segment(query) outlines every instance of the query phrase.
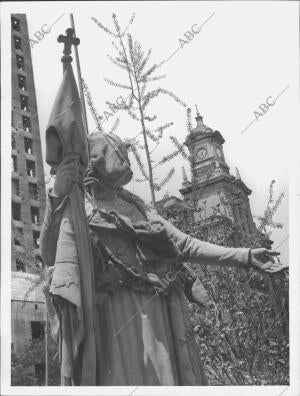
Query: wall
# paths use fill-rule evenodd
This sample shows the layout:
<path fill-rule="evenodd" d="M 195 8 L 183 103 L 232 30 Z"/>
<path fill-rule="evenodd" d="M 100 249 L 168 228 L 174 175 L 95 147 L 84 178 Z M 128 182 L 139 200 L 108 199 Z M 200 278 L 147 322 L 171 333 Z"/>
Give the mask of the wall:
<path fill-rule="evenodd" d="M 27 302 L 12 300 L 11 303 L 11 314 L 12 336 L 12 340 L 14 351 L 17 355 L 23 352 L 27 345 L 31 344 L 32 338 L 31 325 L 31 321 L 45 321 L 46 310 L 45 309 L 45 303 L 41 302 L 37 302 L 25 301 Z"/>

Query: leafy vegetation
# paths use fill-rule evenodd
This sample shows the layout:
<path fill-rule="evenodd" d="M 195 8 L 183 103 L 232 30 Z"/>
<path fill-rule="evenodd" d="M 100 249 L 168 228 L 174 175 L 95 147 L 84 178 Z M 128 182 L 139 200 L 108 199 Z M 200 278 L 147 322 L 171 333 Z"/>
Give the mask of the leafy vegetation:
<path fill-rule="evenodd" d="M 288 275 L 287 271 L 271 275 L 260 273 L 252 269 L 222 268 L 208 265 L 200 268 L 190 264 L 199 276 L 210 298 L 210 303 L 208 307 L 197 306 L 191 303 L 187 303 L 192 322 L 192 330 L 186 334 L 186 341 L 191 337 L 195 337 L 205 370 L 211 385 L 281 385 L 289 383 L 289 374 Z M 266 211 L 263 216 L 257 218 L 258 224 L 255 232 L 248 237 L 243 237 L 238 228 L 222 213 L 222 204 L 218 205 L 212 216 L 199 223 L 190 221 L 190 227 L 184 226 L 183 231 L 202 240 L 224 246 L 259 247 L 269 247 L 272 243 L 269 239 L 272 228 L 278 228 L 278 224 L 274 222 L 273 218 L 283 197 L 282 193 L 277 200 L 273 201 L 273 189 L 274 181 L 270 187 L 270 195 Z M 173 209 L 169 207 L 167 213 L 163 213 L 167 218 L 171 218 L 174 225 L 182 229 L 182 211 L 178 206 Z"/>
<path fill-rule="evenodd" d="M 58 346 L 50 336 L 33 341 L 28 345 L 26 347 L 22 353 L 18 354 L 12 351 L 11 360 L 11 386 L 41 386 L 45 385 L 47 375 L 47 381 L 49 386 L 60 386 L 60 366 L 58 354 Z M 46 361 L 45 352 L 46 350 L 45 345 L 47 341 L 48 366 L 46 370 L 45 359 Z M 48 323 L 48 334 L 50 331 Z"/>

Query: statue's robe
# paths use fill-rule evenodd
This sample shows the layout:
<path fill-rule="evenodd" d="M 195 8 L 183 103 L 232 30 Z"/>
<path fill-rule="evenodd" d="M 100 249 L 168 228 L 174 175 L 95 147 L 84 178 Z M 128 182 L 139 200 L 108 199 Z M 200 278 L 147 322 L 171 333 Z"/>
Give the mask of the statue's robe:
<path fill-rule="evenodd" d="M 124 200 L 139 210 L 144 221 L 136 223 L 128 217 L 119 215 L 118 212 L 108 212 L 101 210 L 87 211 L 92 243 L 94 263 L 96 306 L 95 312 L 97 385 L 206 385 L 207 381 L 202 366 L 195 341 L 191 335 L 191 324 L 183 291 L 174 280 L 184 261 L 202 264 L 211 264 L 248 266 L 249 249 L 226 248 L 197 240 L 181 232 L 129 193 L 124 193 Z M 63 385 L 81 385 L 81 376 L 82 358 L 80 351 L 82 332 L 79 315 L 81 294 L 73 225 L 68 212 L 67 197 L 54 205 L 52 198 L 48 198 L 47 208 L 41 238 L 42 255 L 46 265 L 52 265 L 55 261 L 55 270 L 51 287 L 52 296 L 59 297 L 55 304 L 60 320 L 60 347 L 62 366 Z M 153 286 L 157 279 L 161 280 L 160 287 Z"/>

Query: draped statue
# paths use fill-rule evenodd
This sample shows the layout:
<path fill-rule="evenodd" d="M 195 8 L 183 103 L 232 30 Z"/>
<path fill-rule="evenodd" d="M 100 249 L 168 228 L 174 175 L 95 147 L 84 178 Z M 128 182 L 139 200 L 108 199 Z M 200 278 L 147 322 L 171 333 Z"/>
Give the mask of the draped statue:
<path fill-rule="evenodd" d="M 186 336 L 191 326 L 186 304 L 186 296 L 197 302 L 197 279 L 190 283 L 184 262 L 188 262 L 201 265 L 210 264 L 243 268 L 252 267 L 269 272 L 279 271 L 282 266 L 273 259 L 277 253 L 265 249 L 227 248 L 211 244 L 191 237 L 178 230 L 139 198 L 123 188 L 132 178 L 126 145 L 115 135 L 98 132 L 88 136 L 89 160 L 88 166 L 74 150 L 60 157 L 55 166 L 56 177 L 53 189 L 48 192 L 47 208 L 41 235 L 41 249 L 44 263 L 53 269 L 50 291 L 46 293 L 54 334 L 58 341 L 60 354 L 62 381 L 63 385 L 207 385 L 206 379 L 194 339 Z M 79 195 L 87 197 L 85 207 L 87 229 L 70 203 L 75 186 Z M 53 161 L 53 152 L 59 152 L 60 128 L 47 129 L 47 156 Z M 79 252 L 81 241 L 77 238 L 80 232 L 89 239 L 88 252 Z M 92 256 L 92 269 L 88 268 L 84 258 Z M 91 276 L 90 290 L 84 290 L 87 276 Z"/>

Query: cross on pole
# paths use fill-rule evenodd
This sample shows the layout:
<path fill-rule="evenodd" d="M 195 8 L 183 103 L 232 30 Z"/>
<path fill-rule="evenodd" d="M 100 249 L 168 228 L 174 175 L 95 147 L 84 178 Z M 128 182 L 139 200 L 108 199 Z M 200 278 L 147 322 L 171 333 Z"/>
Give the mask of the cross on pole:
<path fill-rule="evenodd" d="M 72 51 L 72 49 L 71 51 L 72 45 L 77 46 L 80 44 L 80 39 L 75 37 L 74 36 L 74 31 L 71 27 L 66 30 L 66 36 L 62 35 L 62 34 L 58 36 L 57 41 L 60 43 L 64 43 L 64 48 L 63 52 L 64 56 L 60 60 L 64 63 L 68 63 L 72 62 L 72 58 L 70 55 Z"/>

